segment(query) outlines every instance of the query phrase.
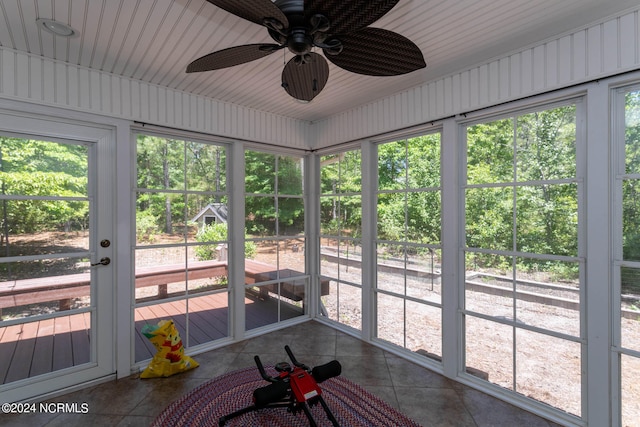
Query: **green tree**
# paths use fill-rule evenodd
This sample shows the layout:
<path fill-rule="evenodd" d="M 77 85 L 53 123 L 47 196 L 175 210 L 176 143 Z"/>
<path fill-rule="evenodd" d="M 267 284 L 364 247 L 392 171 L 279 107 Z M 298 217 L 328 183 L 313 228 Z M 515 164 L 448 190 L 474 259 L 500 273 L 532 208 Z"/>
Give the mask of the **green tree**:
<path fill-rule="evenodd" d="M 247 150 L 245 154 L 245 191 L 247 195 L 245 199 L 246 223 L 248 229 L 253 234 L 261 234 L 274 235 L 276 230 L 276 221 L 280 235 L 293 234 L 298 234 L 304 230 L 304 203 L 301 197 L 303 193 L 303 177 L 302 158 L 290 156 L 278 156 L 267 153 Z"/>
<path fill-rule="evenodd" d="M 515 250 L 532 253 L 577 256 L 577 186 L 574 182 L 576 175 L 576 117 L 575 106 L 569 105 L 470 126 L 467 130 L 467 184 L 472 186 L 466 190 L 465 205 L 467 245 L 473 247 L 502 250 Z M 564 179 L 566 183 L 555 181 Z"/>
<path fill-rule="evenodd" d="M 26 199 L 7 200 L 3 198 L 1 209 L 1 217 L 3 236 L 5 241 L 9 234 L 47 231 L 83 229 L 88 226 L 89 205 L 87 201 L 63 200 L 29 199 L 28 196 L 44 196 L 88 198 L 88 147 L 78 144 L 67 144 L 45 141 L 2 137 L 0 141 L 0 192 L 4 195 L 27 196 Z"/>
<path fill-rule="evenodd" d="M 440 133 L 436 133 L 378 145 L 378 188 L 379 192 L 377 205 L 378 213 L 378 237 L 385 240 L 414 242 L 415 243 L 439 243 L 441 227 L 440 174 Z"/>
<path fill-rule="evenodd" d="M 196 241 L 205 243 L 210 242 L 214 244 L 208 245 L 200 245 L 195 247 L 196 257 L 200 260 L 214 260 L 217 256 L 217 249 L 220 244 L 227 244 L 227 239 L 228 227 L 226 223 L 214 223 L 204 227 L 196 236 Z M 257 252 L 257 245 L 251 241 L 245 241 L 245 258 L 254 258 Z M 247 236 L 245 232 L 245 239 Z"/>

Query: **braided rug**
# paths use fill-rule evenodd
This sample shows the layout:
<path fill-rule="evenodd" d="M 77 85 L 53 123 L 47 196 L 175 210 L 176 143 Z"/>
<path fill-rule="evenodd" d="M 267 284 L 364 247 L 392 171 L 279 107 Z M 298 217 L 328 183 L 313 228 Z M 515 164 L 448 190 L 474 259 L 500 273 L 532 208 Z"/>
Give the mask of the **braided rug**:
<path fill-rule="evenodd" d="M 217 426 L 220 417 L 251 405 L 253 390 L 268 384 L 254 367 L 231 372 L 206 382 L 170 404 L 153 422 L 152 427 Z M 364 427 L 385 426 L 420 427 L 417 423 L 397 411 L 386 403 L 345 378 L 338 376 L 325 381 L 321 385 L 322 395 L 341 427 Z M 225 426 L 234 427 L 242 426 L 295 427 L 309 427 L 309 421 L 302 411 L 295 414 L 288 412 L 287 408 L 262 408 L 227 421 Z M 332 426 L 320 404 L 310 408 L 318 427 Z M 271 366 L 267 370 L 269 374 L 275 372 Z"/>

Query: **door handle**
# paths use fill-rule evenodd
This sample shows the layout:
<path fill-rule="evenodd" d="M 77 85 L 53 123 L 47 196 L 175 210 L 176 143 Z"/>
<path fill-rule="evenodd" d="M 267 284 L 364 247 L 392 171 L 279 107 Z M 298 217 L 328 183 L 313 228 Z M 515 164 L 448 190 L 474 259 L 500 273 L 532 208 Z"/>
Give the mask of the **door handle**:
<path fill-rule="evenodd" d="M 93 268 L 93 266 L 98 266 L 102 265 L 105 266 L 109 265 L 111 261 L 109 257 L 102 257 L 99 262 L 90 264 Z"/>

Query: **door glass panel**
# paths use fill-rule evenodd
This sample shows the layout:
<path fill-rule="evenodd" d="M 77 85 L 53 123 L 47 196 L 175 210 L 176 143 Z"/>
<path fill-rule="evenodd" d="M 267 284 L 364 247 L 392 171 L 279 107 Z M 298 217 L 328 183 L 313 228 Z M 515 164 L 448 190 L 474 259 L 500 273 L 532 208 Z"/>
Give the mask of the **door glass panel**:
<path fill-rule="evenodd" d="M 16 138 L 4 138 L 0 136 L 0 311 L 0 355 L 0 381 L 7 383 L 86 363 L 91 359 L 91 326 L 95 308 L 91 296 L 90 249 L 89 221 L 92 199 L 89 183 L 89 159 L 91 151 L 88 145 Z"/>

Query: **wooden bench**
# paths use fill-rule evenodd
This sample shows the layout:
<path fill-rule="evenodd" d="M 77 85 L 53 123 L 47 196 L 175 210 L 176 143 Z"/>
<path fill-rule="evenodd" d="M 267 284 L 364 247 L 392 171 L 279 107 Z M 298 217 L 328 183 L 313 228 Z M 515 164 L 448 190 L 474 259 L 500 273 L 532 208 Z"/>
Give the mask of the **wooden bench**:
<path fill-rule="evenodd" d="M 282 280 L 282 282 L 263 285 L 259 287 L 261 297 L 267 297 L 268 292 L 278 294 L 278 284 L 280 284 L 280 290 L 279 294 L 294 301 L 300 301 L 304 299 L 305 295 L 305 280 L 300 279 L 291 281 L 286 280 L 290 278 L 303 275 L 305 274 L 291 269 L 283 269 L 277 270 L 273 265 L 252 260 L 247 259 L 245 262 L 245 280 L 246 284 L 250 284 L 275 280 Z M 321 296 L 329 295 L 329 280 L 321 280 Z"/>
<path fill-rule="evenodd" d="M 90 273 L 81 273 L 60 276 L 46 277 L 0 282 L 0 309 L 59 300 L 59 310 L 70 310 L 72 298 L 90 295 Z M 136 268 L 135 288 L 158 286 L 158 298 L 166 298 L 168 295 L 167 284 L 191 280 L 228 276 L 227 261 L 198 261 L 188 263 L 189 268 L 187 271 L 184 264 L 178 264 Z M 245 262 L 245 279 L 248 284 L 276 279 L 276 269 L 271 265 L 248 259 Z M 296 280 L 292 282 L 283 282 L 280 294 L 295 301 L 301 301 L 304 297 L 304 280 Z M 290 269 L 280 270 L 280 278 L 300 276 L 304 274 Z M 322 295 L 329 295 L 329 280 L 324 280 L 321 284 Z M 265 285 L 263 291 L 277 293 L 277 283 Z"/>

